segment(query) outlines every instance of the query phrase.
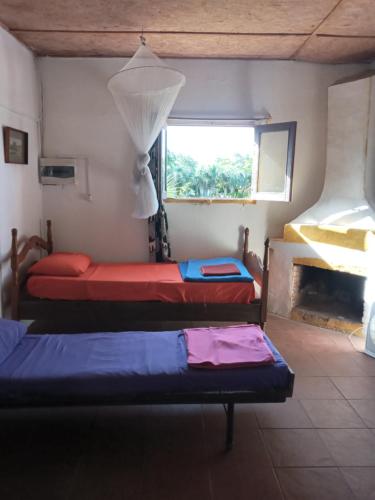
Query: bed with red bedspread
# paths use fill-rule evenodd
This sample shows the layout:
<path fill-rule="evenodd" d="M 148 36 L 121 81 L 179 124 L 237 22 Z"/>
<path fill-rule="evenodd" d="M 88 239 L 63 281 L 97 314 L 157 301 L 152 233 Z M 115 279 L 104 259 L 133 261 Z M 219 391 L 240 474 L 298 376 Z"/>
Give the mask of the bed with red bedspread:
<path fill-rule="evenodd" d="M 227 303 L 250 304 L 255 298 L 254 284 L 247 282 L 188 282 L 183 280 L 177 264 L 139 263 L 121 263 L 117 264 L 99 263 L 92 264 L 79 276 L 61 276 L 31 275 L 27 281 L 27 292 L 34 297 L 55 300 L 79 300 L 110 301 L 140 301 L 144 302 L 153 301 L 168 303 L 218 303 L 223 304 Z"/>
<path fill-rule="evenodd" d="M 265 244 L 263 283 L 260 299 L 255 299 L 254 283 L 244 282 L 188 282 L 183 280 L 178 265 L 173 263 L 91 263 L 81 274 L 74 276 L 62 276 L 33 274 L 27 278 L 25 284 L 20 286 L 20 266 L 30 249 L 37 247 L 45 249 L 49 255 L 53 253 L 51 222 L 47 221 L 47 241 L 35 235 L 28 240 L 18 252 L 17 229 L 12 229 L 12 319 L 43 320 L 47 318 L 74 320 L 87 316 L 102 323 L 111 319 L 122 321 L 227 321 L 246 322 L 264 325 L 267 307 L 268 263 L 268 240 Z M 245 266 L 248 253 L 248 231 L 246 229 L 243 256 Z"/>

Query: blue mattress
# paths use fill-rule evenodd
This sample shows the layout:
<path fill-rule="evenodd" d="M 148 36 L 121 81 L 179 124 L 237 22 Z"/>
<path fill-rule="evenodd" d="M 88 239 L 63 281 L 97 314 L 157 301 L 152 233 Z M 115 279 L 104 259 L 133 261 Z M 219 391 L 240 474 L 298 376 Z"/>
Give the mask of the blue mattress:
<path fill-rule="evenodd" d="M 66 335 L 25 335 L 10 354 L 0 365 L 0 405 L 26 403 L 44 401 L 47 406 L 50 398 L 55 402 L 68 400 L 85 401 L 136 396 L 142 394 L 183 393 L 241 391 L 265 392 L 275 390 L 287 390 L 290 376 L 287 364 L 268 338 L 266 339 L 276 359 L 276 363 L 272 365 L 247 368 L 206 370 L 189 368 L 187 364 L 187 351 L 183 333 L 179 331 L 167 332 L 140 332 L 106 333 Z"/>
<path fill-rule="evenodd" d="M 200 259 L 184 261 L 179 263 L 179 268 L 182 278 L 186 282 L 253 282 L 254 280 L 244 264 L 239 259 L 228 257 L 223 257 L 225 258 Z M 233 275 L 217 276 L 213 275 L 209 276 L 204 276 L 201 272 L 201 266 L 220 265 L 224 264 L 235 264 L 240 272 L 240 275 Z"/>

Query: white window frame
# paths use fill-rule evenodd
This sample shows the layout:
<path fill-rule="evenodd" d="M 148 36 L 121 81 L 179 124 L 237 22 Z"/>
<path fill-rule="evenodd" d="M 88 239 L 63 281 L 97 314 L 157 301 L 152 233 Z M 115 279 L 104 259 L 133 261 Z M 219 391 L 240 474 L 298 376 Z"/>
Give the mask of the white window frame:
<path fill-rule="evenodd" d="M 161 133 L 161 149 L 162 179 L 162 197 L 164 201 L 198 203 L 235 203 L 239 204 L 254 203 L 254 199 L 252 197 L 244 198 L 168 198 L 166 190 L 166 162 L 167 140 L 167 134 L 166 130 L 168 125 L 179 126 L 199 126 L 242 127 L 250 127 L 255 129 L 257 125 L 266 123 L 268 119 L 209 119 L 205 118 L 201 119 L 179 118 L 170 117 L 167 121 L 166 127 L 164 127 Z"/>
<path fill-rule="evenodd" d="M 291 201 L 294 159 L 294 153 L 295 147 L 297 122 L 269 123 L 269 118 L 255 119 L 201 119 L 179 118 L 169 118 L 166 125 L 161 132 L 161 145 L 160 149 L 161 159 L 161 177 L 162 197 L 163 201 L 170 202 L 193 203 L 235 203 L 239 204 L 254 203 L 258 200 L 273 201 L 282 201 L 287 202 Z M 254 128 L 254 140 L 258 147 L 255 148 L 253 162 L 251 185 L 251 196 L 248 198 L 168 198 L 166 190 L 166 166 L 167 134 L 166 130 L 168 125 L 179 126 L 200 126 L 243 127 L 245 126 Z M 268 192 L 262 192 L 258 190 L 259 155 L 261 144 L 261 134 L 269 132 L 282 131 L 288 130 L 287 162 L 285 166 L 285 188 L 283 192 L 274 193 Z"/>
<path fill-rule="evenodd" d="M 254 155 L 252 174 L 251 191 L 252 200 L 277 201 L 290 202 L 292 198 L 292 187 L 294 164 L 294 158 L 296 138 L 297 122 L 291 122 L 275 123 L 256 126 L 255 131 L 254 140 L 257 146 Z M 259 167 L 260 152 L 262 143 L 261 139 L 263 134 L 275 132 L 279 132 L 282 131 L 288 131 L 287 157 L 284 178 L 284 190 L 281 192 L 271 192 L 261 191 L 258 189 Z"/>

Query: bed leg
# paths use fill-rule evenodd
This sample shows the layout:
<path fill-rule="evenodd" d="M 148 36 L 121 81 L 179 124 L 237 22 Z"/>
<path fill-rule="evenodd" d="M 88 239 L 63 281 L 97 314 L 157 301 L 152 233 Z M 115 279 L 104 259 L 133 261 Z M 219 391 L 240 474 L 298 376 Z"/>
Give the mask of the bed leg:
<path fill-rule="evenodd" d="M 226 451 L 230 451 L 232 448 L 233 444 L 233 440 L 234 418 L 234 404 L 235 403 L 231 402 L 227 404 L 225 408 L 226 412 L 227 423 L 226 430 Z"/>

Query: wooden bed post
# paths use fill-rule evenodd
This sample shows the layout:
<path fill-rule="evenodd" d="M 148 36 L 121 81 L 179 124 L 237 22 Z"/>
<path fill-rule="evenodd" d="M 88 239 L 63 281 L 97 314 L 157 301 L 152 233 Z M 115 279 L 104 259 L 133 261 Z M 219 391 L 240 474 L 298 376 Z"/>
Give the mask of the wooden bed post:
<path fill-rule="evenodd" d="M 46 249 L 48 254 L 51 254 L 53 251 L 52 229 L 52 224 L 51 220 L 48 219 L 46 222 L 47 222 L 47 247 Z"/>
<path fill-rule="evenodd" d="M 266 321 L 267 315 L 268 288 L 269 272 L 269 238 L 267 238 L 265 242 L 264 248 L 263 271 L 263 281 L 261 291 L 261 321 L 260 325 L 263 330 Z"/>
<path fill-rule="evenodd" d="M 248 255 L 249 237 L 249 228 L 246 227 L 244 233 L 244 240 L 243 255 L 242 260 L 245 265 L 246 265 L 247 255 Z"/>
<path fill-rule="evenodd" d="M 52 227 L 51 220 L 47 220 L 47 240 L 42 239 L 39 235 L 35 235 L 27 239 L 20 252 L 17 251 L 18 244 L 17 233 L 17 229 L 13 228 L 11 232 L 12 234 L 11 261 L 12 278 L 11 283 L 11 313 L 12 319 L 16 320 L 19 319 L 19 306 L 20 284 L 19 268 L 26 258 L 29 251 L 35 248 L 41 248 L 45 250 L 50 254 L 53 250 L 52 231 Z"/>
<path fill-rule="evenodd" d="M 11 282 L 11 316 L 13 320 L 18 320 L 18 313 L 19 291 L 19 276 L 17 246 L 17 229 L 13 228 L 11 232 L 12 234 L 11 260 L 12 279 Z"/>

